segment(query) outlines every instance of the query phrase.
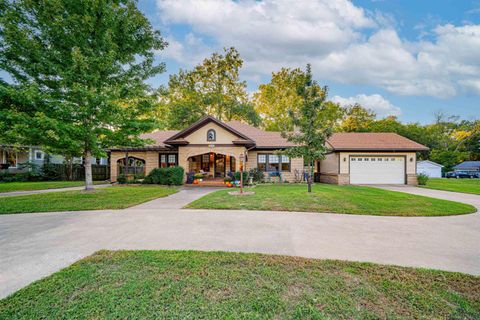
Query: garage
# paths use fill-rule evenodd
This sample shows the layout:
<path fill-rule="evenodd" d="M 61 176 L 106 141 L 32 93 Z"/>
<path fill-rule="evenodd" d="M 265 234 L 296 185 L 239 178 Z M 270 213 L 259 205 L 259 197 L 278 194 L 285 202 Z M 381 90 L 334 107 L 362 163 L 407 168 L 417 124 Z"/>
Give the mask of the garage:
<path fill-rule="evenodd" d="M 350 155 L 350 184 L 405 184 L 405 157 L 401 156 L 378 156 Z"/>

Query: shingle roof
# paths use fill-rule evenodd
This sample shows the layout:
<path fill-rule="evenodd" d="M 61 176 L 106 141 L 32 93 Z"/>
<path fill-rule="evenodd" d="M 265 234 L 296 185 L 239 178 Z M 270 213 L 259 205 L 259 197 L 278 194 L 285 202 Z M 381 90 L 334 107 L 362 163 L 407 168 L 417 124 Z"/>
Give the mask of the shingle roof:
<path fill-rule="evenodd" d="M 350 133 L 335 133 L 328 141 L 329 145 L 335 150 L 351 151 L 356 150 L 356 151 L 365 150 L 392 151 L 396 150 L 401 151 L 417 151 L 428 150 L 427 147 L 395 133 L 362 133 L 352 132 Z"/>
<path fill-rule="evenodd" d="M 339 151 L 417 151 L 428 150 L 428 148 L 416 142 L 394 133 L 335 133 L 328 141 L 328 145 L 332 150 Z M 255 144 L 255 148 L 270 148 L 274 149 L 294 146 L 295 145 L 282 137 L 280 132 L 275 132 L 265 131 L 236 120 L 225 123 L 221 123 L 223 127 L 237 133 L 244 138 L 232 142 L 237 143 L 247 142 L 251 139 Z M 168 142 L 179 142 L 176 140 L 171 140 L 183 132 L 187 132 L 193 126 L 181 131 L 158 131 L 151 133 L 141 135 L 141 138 L 154 140 L 155 143 L 145 148 L 168 148 Z M 199 121 L 194 125 L 201 125 L 212 117 L 208 117 Z M 219 121 L 213 118 L 215 122 Z"/>
<path fill-rule="evenodd" d="M 453 167 L 456 169 L 474 168 L 480 168 L 480 161 L 465 161 L 461 163 Z"/>
<path fill-rule="evenodd" d="M 177 133 L 180 131 L 172 130 L 167 130 L 165 131 L 157 131 L 150 133 L 139 135 L 143 139 L 151 139 L 155 141 L 154 146 L 161 147 L 168 147 L 163 142 Z"/>
<path fill-rule="evenodd" d="M 226 123 L 226 124 L 237 131 L 241 132 L 255 142 L 257 148 L 277 148 L 293 146 L 294 144 L 288 141 L 282 137 L 280 132 L 276 132 L 264 131 L 249 125 L 236 120 L 231 121 Z"/>

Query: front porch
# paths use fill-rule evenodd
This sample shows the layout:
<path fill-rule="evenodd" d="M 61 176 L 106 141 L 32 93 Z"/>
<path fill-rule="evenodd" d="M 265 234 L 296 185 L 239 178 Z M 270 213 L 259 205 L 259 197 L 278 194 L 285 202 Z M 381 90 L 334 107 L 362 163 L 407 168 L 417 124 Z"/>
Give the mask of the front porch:
<path fill-rule="evenodd" d="M 211 180 L 218 180 L 223 182 L 223 178 L 227 176 L 236 171 L 236 161 L 235 157 L 228 154 L 224 154 L 212 152 L 200 154 L 199 155 L 191 156 L 187 158 L 188 166 L 187 172 L 193 174 L 201 174 L 206 181 Z"/>

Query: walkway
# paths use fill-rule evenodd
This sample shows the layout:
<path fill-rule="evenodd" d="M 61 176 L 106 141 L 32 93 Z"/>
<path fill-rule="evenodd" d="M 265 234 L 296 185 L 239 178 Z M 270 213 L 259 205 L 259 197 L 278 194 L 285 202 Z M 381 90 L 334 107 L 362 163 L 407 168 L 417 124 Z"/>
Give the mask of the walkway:
<path fill-rule="evenodd" d="M 53 192 L 60 192 L 76 190 L 82 190 L 86 187 L 82 186 L 78 186 L 80 187 L 69 187 L 52 189 L 34 190 L 20 191 L 16 191 L 0 193 L 0 197 L 6 197 L 15 196 L 26 195 L 37 194 Z M 94 185 L 94 188 L 101 188 L 113 186 L 110 184 L 97 184 L 99 185 Z"/>
<path fill-rule="evenodd" d="M 442 217 L 392 217 L 328 214 L 249 211 L 200 210 L 178 209 L 183 205 L 215 189 L 195 188 L 184 190 L 167 198 L 158 199 L 129 209 L 59 213 L 13 214 L 0 216 L 0 298 L 5 296 L 36 280 L 51 274 L 98 250 L 138 249 L 213 250 L 250 252 L 370 262 L 456 271 L 480 275 L 480 214 Z"/>

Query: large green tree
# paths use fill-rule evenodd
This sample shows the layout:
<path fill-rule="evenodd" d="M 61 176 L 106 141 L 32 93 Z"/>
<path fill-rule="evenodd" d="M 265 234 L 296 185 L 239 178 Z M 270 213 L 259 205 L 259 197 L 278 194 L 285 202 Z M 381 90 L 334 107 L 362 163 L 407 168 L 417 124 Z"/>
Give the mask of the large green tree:
<path fill-rule="evenodd" d="M 303 77 L 304 81 L 297 88 L 297 93 L 301 100 L 298 110 L 291 110 L 290 114 L 294 129 L 293 131 L 282 131 L 283 136 L 296 145 L 283 152 L 291 157 L 303 157 L 304 161 L 307 165 L 307 176 L 308 192 L 311 192 L 314 161 L 323 159 L 328 151 L 326 144 L 327 139 L 332 135 L 334 126 L 338 121 L 342 113 L 338 105 L 332 103 L 327 101 L 327 97 L 328 91 L 327 87 L 320 87 L 317 82 L 313 80 L 310 65 L 308 65 Z"/>
<path fill-rule="evenodd" d="M 25 142 L 39 143 L 54 149 L 68 148 L 81 150 L 85 160 L 86 189 L 92 189 L 91 155 L 103 155 L 105 147 L 116 145 L 131 145 L 141 144 L 139 134 L 152 128 L 154 123 L 148 116 L 152 109 L 152 97 L 144 81 L 164 70 L 164 65 L 155 61 L 154 52 L 163 49 L 166 44 L 144 15 L 139 11 L 135 0 L 81 0 L 69 1 L 47 0 L 0 0 L 0 68 L 8 72 L 15 82 L 13 89 L 0 82 L 2 95 L 9 96 L 11 103 L 3 104 L 4 120 L 11 121 L 13 132 Z"/>
<path fill-rule="evenodd" d="M 303 84 L 305 80 L 305 73 L 299 68 L 294 69 L 282 68 L 280 71 L 272 73 L 272 77 L 269 83 L 260 85 L 257 92 L 253 94 L 253 103 L 256 110 L 262 118 L 262 124 L 263 128 L 269 131 L 293 130 L 293 123 L 290 112 L 298 112 L 302 104 L 302 99 L 297 92 L 297 88 Z"/>
<path fill-rule="evenodd" d="M 239 79 L 239 72 L 244 62 L 235 48 L 224 49 L 224 54 L 214 53 L 191 71 L 180 70 L 178 74 L 170 76 L 168 87 L 159 102 L 159 108 L 168 118 L 168 127 L 174 129 L 182 129 L 206 115 L 212 115 L 223 121 L 229 121 L 234 119 L 246 121 L 254 125 L 258 125 L 260 120 L 248 98 L 246 90 L 246 82 Z"/>

